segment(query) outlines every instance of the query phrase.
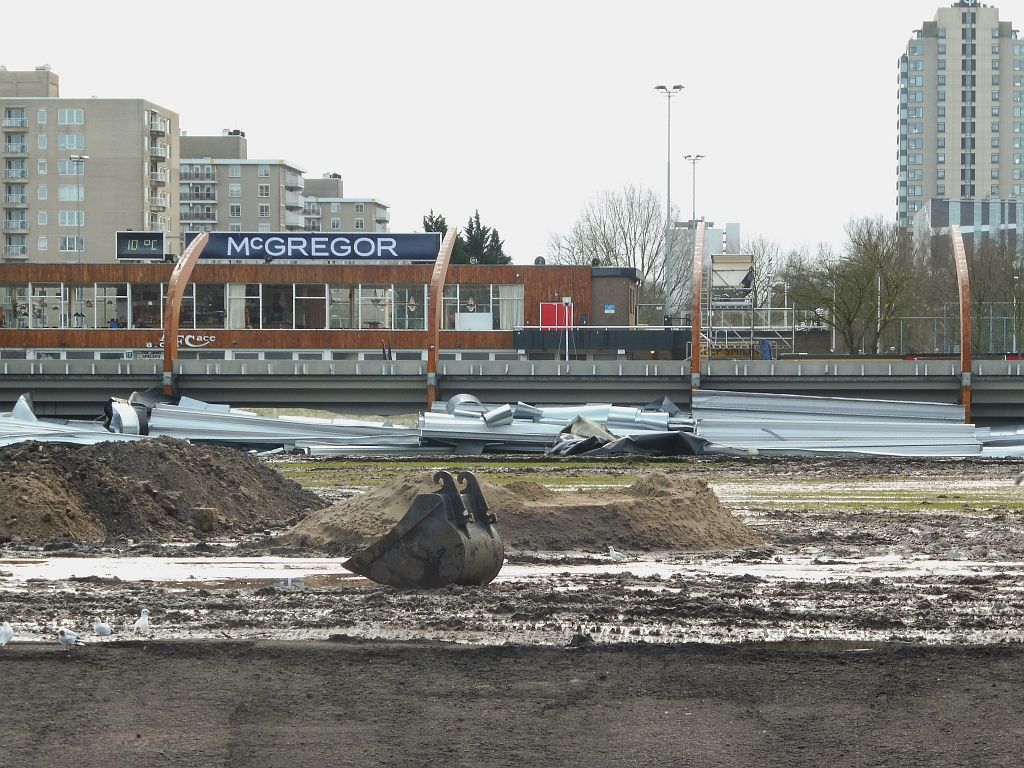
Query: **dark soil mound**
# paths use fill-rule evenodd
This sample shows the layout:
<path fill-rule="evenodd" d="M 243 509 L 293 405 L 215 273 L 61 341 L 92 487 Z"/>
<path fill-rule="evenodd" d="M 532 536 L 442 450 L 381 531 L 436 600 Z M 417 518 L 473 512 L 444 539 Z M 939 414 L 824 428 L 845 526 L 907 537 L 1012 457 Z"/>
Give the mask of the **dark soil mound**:
<path fill-rule="evenodd" d="M 276 472 L 256 457 L 231 448 L 193 445 L 170 437 L 126 442 L 109 442 L 86 446 L 69 446 L 50 443 L 23 443 L 0 449 L 0 538 L 29 542 L 65 538 L 80 541 L 100 541 L 124 538 L 143 540 L 191 539 L 202 533 L 225 531 L 241 533 L 290 522 L 302 513 L 323 506 L 318 496 Z"/>
<path fill-rule="evenodd" d="M 515 481 L 504 486 L 476 476 L 491 511 L 497 515 L 497 529 L 507 548 L 515 550 L 605 552 L 610 544 L 618 549 L 694 551 L 735 549 L 763 545 L 765 541 L 728 511 L 703 480 L 651 472 L 627 488 L 603 488 L 589 491 L 555 492 L 531 481 Z M 337 551 L 349 551 L 367 546 L 389 531 L 408 509 L 415 495 L 438 490 L 431 473 L 405 474 L 390 483 L 307 516 L 283 537 L 285 543 Z"/>

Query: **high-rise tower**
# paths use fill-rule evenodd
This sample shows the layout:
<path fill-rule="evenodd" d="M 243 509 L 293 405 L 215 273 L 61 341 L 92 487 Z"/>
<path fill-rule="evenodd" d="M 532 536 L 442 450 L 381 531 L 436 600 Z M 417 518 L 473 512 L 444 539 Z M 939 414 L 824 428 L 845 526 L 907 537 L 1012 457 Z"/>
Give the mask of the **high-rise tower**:
<path fill-rule="evenodd" d="M 924 22 L 907 44 L 906 50 L 899 60 L 899 89 L 897 210 L 899 223 L 910 231 L 916 213 L 932 198 L 950 198 L 965 201 L 1024 197 L 1024 46 L 1009 21 L 999 21 L 999 9 L 971 0 L 961 0 L 938 10 L 933 21 Z"/>

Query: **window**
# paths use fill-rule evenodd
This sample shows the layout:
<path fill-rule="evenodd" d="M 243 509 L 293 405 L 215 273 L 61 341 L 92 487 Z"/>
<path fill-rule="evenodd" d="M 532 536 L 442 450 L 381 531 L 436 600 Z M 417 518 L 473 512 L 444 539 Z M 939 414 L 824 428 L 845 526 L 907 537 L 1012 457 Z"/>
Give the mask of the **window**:
<path fill-rule="evenodd" d="M 938 138 L 937 141 L 937 146 L 940 150 L 941 149 L 945 148 L 945 138 Z"/>
<path fill-rule="evenodd" d="M 946 55 L 946 43 L 937 43 L 937 53 L 940 55 Z"/>
<path fill-rule="evenodd" d="M 923 139 L 917 138 L 919 139 L 910 139 L 908 143 L 908 148 L 911 150 L 918 150 L 923 149 Z"/>
<path fill-rule="evenodd" d="M 908 175 L 908 180 L 913 181 L 918 181 L 922 180 L 923 171 L 919 169 L 910 171 Z"/>
<path fill-rule="evenodd" d="M 998 168 L 994 168 L 992 169 L 991 170 L 991 179 L 998 179 L 999 177 L 999 170 Z"/>
<path fill-rule="evenodd" d="M 262 233 L 271 231 L 269 223 L 259 223 L 258 226 L 258 232 Z"/>
<path fill-rule="evenodd" d="M 81 150 L 85 148 L 85 143 L 84 134 L 78 133 L 57 133 L 58 150 Z"/>
<path fill-rule="evenodd" d="M 68 159 L 60 159 L 58 162 L 58 174 L 64 176 L 83 176 L 85 173 L 85 162 L 78 162 Z"/>
<path fill-rule="evenodd" d="M 270 170 L 269 165 L 265 164 L 260 164 L 258 167 L 258 177 L 270 177 Z"/>
<path fill-rule="evenodd" d="M 945 59 L 938 59 L 937 62 L 937 69 L 940 70 L 945 70 L 946 66 L 945 67 L 946 64 Z"/>
<path fill-rule="evenodd" d="M 58 200 L 63 202 L 74 201 L 80 201 L 84 200 L 84 185 L 76 184 L 62 184 L 58 186 Z"/>
<path fill-rule="evenodd" d="M 258 218 L 270 218 L 270 210 L 271 206 L 268 204 L 262 204 L 262 203 L 258 205 Z"/>
<path fill-rule="evenodd" d="M 942 184 L 938 185 L 937 184 L 936 191 L 938 196 L 944 196 L 945 194 L 945 186 Z"/>
<path fill-rule="evenodd" d="M 354 203 L 354 213 L 360 214 L 364 212 L 364 203 Z"/>
<path fill-rule="evenodd" d="M 37 243 L 36 247 L 37 251 L 44 251 L 48 250 L 48 240 L 46 236 L 38 236 L 37 239 Z"/>
<path fill-rule="evenodd" d="M 943 152 L 939 152 L 941 153 L 937 153 L 936 158 L 937 163 L 941 164 L 945 163 L 945 153 Z"/>
<path fill-rule="evenodd" d="M 48 117 L 47 110 L 43 108 L 39 108 L 37 111 L 37 122 L 39 125 L 43 125 L 47 124 Z"/>
<path fill-rule="evenodd" d="M 341 206 L 339 202 L 332 202 L 330 205 L 330 213 L 340 213 Z"/>
<path fill-rule="evenodd" d="M 991 84 L 994 86 L 998 86 L 1000 83 L 1000 75 L 997 73 L 993 73 L 991 77 L 992 81 Z M 997 93 L 996 91 L 992 93 Z"/>
<path fill-rule="evenodd" d="M 230 164 L 229 167 L 229 178 L 241 178 L 241 166 L 236 164 Z"/>
<path fill-rule="evenodd" d="M 229 204 L 229 218 L 241 218 L 241 204 Z"/>
<path fill-rule="evenodd" d="M 908 157 L 908 165 L 918 165 L 922 164 L 923 159 L 921 154 L 909 154 Z"/>
<path fill-rule="evenodd" d="M 991 97 L 991 101 L 996 102 L 1000 101 L 999 100 L 999 91 L 992 91 Z"/>
<path fill-rule="evenodd" d="M 945 130 L 945 122 L 943 121 L 939 121 L 938 123 L 937 121 L 936 129 L 938 133 L 943 133 Z"/>
<path fill-rule="evenodd" d="M 228 188 L 228 193 L 229 197 L 236 198 L 241 198 L 241 183 L 229 183 Z"/>
<path fill-rule="evenodd" d="M 921 71 L 925 68 L 923 66 L 923 61 L 919 60 L 911 60 L 908 67 L 910 71 Z"/>
<path fill-rule="evenodd" d="M 85 212 L 80 210 L 60 210 L 58 214 L 58 222 L 60 226 L 85 226 Z"/>
<path fill-rule="evenodd" d="M 80 242 L 77 236 L 61 236 L 59 239 L 59 250 L 62 252 L 77 252 L 83 249 L 79 248 Z"/>
<path fill-rule="evenodd" d="M 937 78 L 937 85 L 939 86 L 943 86 L 943 88 L 946 84 L 946 79 L 945 75 L 939 75 Z"/>
<path fill-rule="evenodd" d="M 229 231 L 234 232 L 241 232 L 241 223 L 229 223 Z"/>
<path fill-rule="evenodd" d="M 999 164 L 1000 160 L 1000 156 L 999 153 L 992 153 L 990 156 L 990 162 L 994 164 Z"/>
<path fill-rule="evenodd" d="M 908 46 L 908 55 L 913 56 L 918 56 L 922 55 L 923 51 L 922 45 L 918 44 L 912 44 Z"/>
<path fill-rule="evenodd" d="M 46 175 L 48 166 L 47 165 L 47 161 L 42 159 L 37 161 L 37 173 L 40 175 Z"/>
<path fill-rule="evenodd" d="M 84 109 L 78 108 L 62 108 L 58 110 L 58 117 L 57 121 L 58 125 L 79 125 L 84 124 Z"/>
<path fill-rule="evenodd" d="M 258 184 L 258 197 L 263 198 L 270 198 L 270 184 Z"/>
<path fill-rule="evenodd" d="M 995 70 L 999 69 L 999 59 L 992 59 L 992 69 Z"/>
<path fill-rule="evenodd" d="M 937 107 L 937 116 L 940 117 L 945 117 L 945 107 L 943 106 L 939 106 L 941 107 Z"/>
<path fill-rule="evenodd" d="M 37 185 L 37 200 L 44 201 L 48 199 L 48 190 L 46 185 Z"/>
<path fill-rule="evenodd" d="M 44 226 L 48 225 L 48 212 L 45 210 L 39 210 L 37 213 L 37 225 Z"/>
<path fill-rule="evenodd" d="M 910 122 L 908 128 L 908 132 L 911 134 L 917 134 L 923 132 L 923 124 L 918 122 Z"/>
<path fill-rule="evenodd" d="M 920 196 L 922 193 L 922 185 L 910 185 L 908 188 L 908 195 L 913 196 Z"/>
<path fill-rule="evenodd" d="M 945 169 L 941 168 L 940 168 L 936 170 L 937 178 L 938 179 L 944 179 L 945 177 Z"/>
<path fill-rule="evenodd" d="M 990 127 L 991 133 L 998 133 L 999 131 L 999 123 L 997 122 L 992 122 Z"/>
<path fill-rule="evenodd" d="M 365 225 L 364 220 L 361 216 L 354 219 L 354 226 L 355 230 L 365 230 Z"/>
<path fill-rule="evenodd" d="M 37 137 L 37 149 L 47 149 L 48 145 L 48 138 L 47 134 L 39 134 Z"/>
<path fill-rule="evenodd" d="M 908 111 L 908 118 L 924 118 L 924 111 L 923 107 L 911 107 Z M 357 210 L 356 213 L 361 213 L 362 211 Z"/>
<path fill-rule="evenodd" d="M 990 186 L 990 194 L 993 196 L 997 196 L 999 193 L 999 186 L 995 184 L 994 184 Z"/>
<path fill-rule="evenodd" d="M 335 230 L 341 230 L 341 222 L 340 218 L 330 218 L 330 229 Z"/>

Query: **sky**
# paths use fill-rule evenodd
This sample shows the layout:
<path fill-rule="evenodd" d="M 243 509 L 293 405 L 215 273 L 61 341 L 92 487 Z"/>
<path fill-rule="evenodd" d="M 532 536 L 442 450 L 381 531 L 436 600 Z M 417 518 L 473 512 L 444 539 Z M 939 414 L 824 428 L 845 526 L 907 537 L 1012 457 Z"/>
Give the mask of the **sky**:
<path fill-rule="evenodd" d="M 854 2 L 719 0 L 715 2 L 528 0 L 504 3 L 456 0 L 359 2 L 308 0 L 295 7 L 181 0 L 159 12 L 120 0 L 92 4 L 59 0 L 19 5 L 17 33 L 5 35 L 0 62 L 10 70 L 29 70 L 46 63 L 59 75 L 62 97 L 142 98 L 179 113 L 181 129 L 191 135 L 218 135 L 226 128 L 246 131 L 250 159 L 286 160 L 312 178 L 340 172 L 347 197 L 379 199 L 390 206 L 392 232 L 422 231 L 422 219 L 430 210 L 460 227 L 478 210 L 483 224 L 496 228 L 515 264 L 546 256 L 551 235 L 568 233 L 590 200 L 631 185 L 652 189 L 663 202 L 668 188 L 679 217 L 739 223 L 743 240 L 764 237 L 784 250 L 844 246 L 844 228 L 852 218 L 895 217 L 899 58 L 915 30 L 953 0 L 861 0 Z M 1024 6 L 989 2 L 1001 9 L 1001 20 L 1024 24 Z M 678 83 L 685 89 L 669 101 L 653 87 Z M 688 153 L 705 155 L 695 166 L 683 159 Z"/>

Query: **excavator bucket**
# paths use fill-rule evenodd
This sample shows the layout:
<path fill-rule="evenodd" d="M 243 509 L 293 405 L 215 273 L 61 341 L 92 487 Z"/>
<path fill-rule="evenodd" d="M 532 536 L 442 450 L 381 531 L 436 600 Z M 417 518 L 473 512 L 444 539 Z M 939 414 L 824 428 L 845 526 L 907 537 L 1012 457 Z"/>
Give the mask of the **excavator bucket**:
<path fill-rule="evenodd" d="M 442 486 L 435 492 L 416 495 L 406 513 L 389 533 L 342 564 L 347 569 L 378 583 L 403 588 L 437 588 L 452 584 L 469 585 L 486 585 L 496 577 L 504 562 L 504 547 L 475 476 L 469 472 L 458 472 L 458 480 L 464 487 L 460 493 L 452 474 L 439 470 L 432 478 Z"/>

